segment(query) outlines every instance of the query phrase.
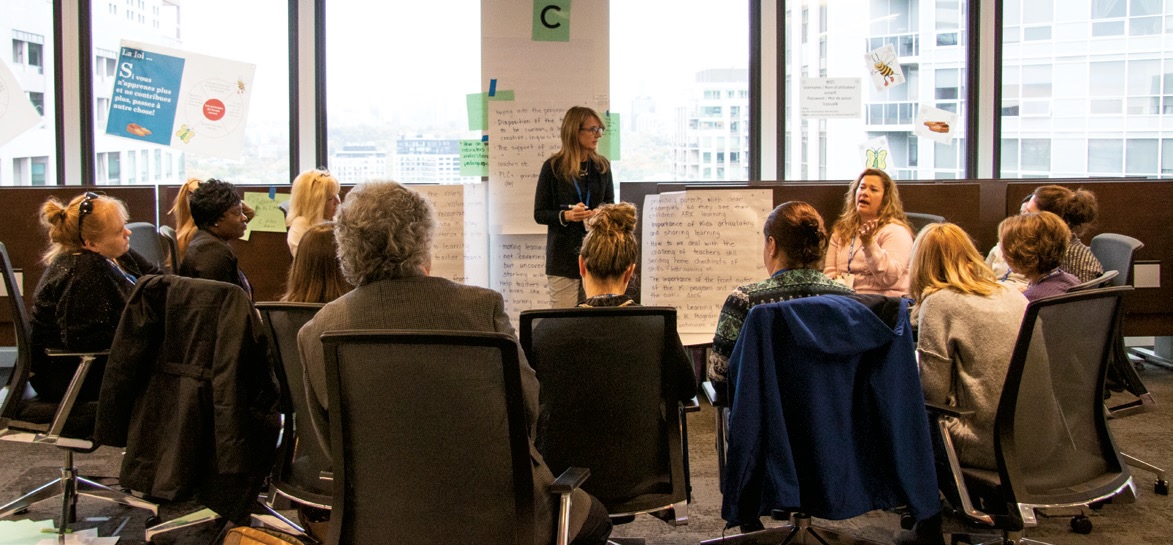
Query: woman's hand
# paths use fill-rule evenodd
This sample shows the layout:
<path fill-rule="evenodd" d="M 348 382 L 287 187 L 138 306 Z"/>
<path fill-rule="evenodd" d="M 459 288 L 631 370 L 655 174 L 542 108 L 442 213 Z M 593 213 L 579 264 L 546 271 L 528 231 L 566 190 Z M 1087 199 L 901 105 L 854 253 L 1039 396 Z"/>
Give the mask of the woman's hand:
<path fill-rule="evenodd" d="M 563 212 L 564 218 L 568 222 L 572 221 L 576 222 L 580 222 L 594 215 L 595 211 L 586 208 L 585 204 L 580 202 L 570 209 Z"/>
<path fill-rule="evenodd" d="M 877 229 L 879 225 L 878 219 L 874 219 L 866 222 L 862 224 L 858 232 L 858 233 L 862 241 L 870 241 L 872 235 Z"/>

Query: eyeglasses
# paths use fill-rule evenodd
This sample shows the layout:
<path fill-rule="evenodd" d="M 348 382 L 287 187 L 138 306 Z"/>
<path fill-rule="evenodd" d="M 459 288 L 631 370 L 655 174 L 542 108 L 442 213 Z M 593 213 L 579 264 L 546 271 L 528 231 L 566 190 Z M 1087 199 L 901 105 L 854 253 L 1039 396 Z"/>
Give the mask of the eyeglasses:
<path fill-rule="evenodd" d="M 84 199 L 79 205 L 78 210 L 79 226 L 78 224 L 79 238 L 83 245 L 85 244 L 85 240 L 82 234 L 82 228 L 85 217 L 93 213 L 94 206 L 92 201 L 104 195 L 99 193 L 87 191 L 84 195 Z"/>
<path fill-rule="evenodd" d="M 598 126 L 600 127 L 595 127 L 581 128 L 580 131 L 584 131 L 591 132 L 600 137 L 605 131 L 604 127 Z"/>

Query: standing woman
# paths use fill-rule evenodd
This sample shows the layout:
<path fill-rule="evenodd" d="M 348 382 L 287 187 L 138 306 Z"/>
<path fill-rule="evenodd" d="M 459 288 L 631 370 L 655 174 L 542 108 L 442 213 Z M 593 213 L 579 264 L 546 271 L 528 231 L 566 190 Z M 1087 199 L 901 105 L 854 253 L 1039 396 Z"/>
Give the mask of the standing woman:
<path fill-rule="evenodd" d="M 332 219 L 340 202 L 340 184 L 328 171 L 315 169 L 303 172 L 295 178 L 292 185 L 290 207 L 286 223 L 288 227 L 287 242 L 292 256 L 296 257 L 300 241 L 310 227 Z"/>
<path fill-rule="evenodd" d="M 237 257 L 228 241 L 244 236 L 248 220 L 243 210 L 243 204 L 233 184 L 210 178 L 199 185 L 191 195 L 189 202 L 192 220 L 198 229 L 192 238 L 180 266 L 179 275 L 221 281 L 238 285 L 252 298 L 253 292 L 244 272 L 239 269 Z"/>
<path fill-rule="evenodd" d="M 128 213 L 123 201 L 88 192 L 64 204 L 54 197 L 49 198 L 41 207 L 40 220 L 47 233 L 51 244 L 41 260 L 48 265 L 35 290 L 31 321 L 32 343 L 31 384 L 42 398 L 52 400 L 60 399 L 66 391 L 79 363 L 77 358 L 48 358 L 45 348 L 61 348 L 71 351 L 107 350 L 112 343 L 123 309 L 138 277 L 162 272 L 129 247 L 130 232 L 126 227 Z M 105 363 L 105 357 L 96 359 L 80 394 L 81 400 L 97 400 Z"/>
<path fill-rule="evenodd" d="M 598 142 L 604 130 L 600 117 L 590 108 L 575 105 L 565 114 L 561 129 L 562 148 L 545 161 L 541 169 L 535 193 L 534 218 L 536 222 L 547 226 L 546 271 L 552 308 L 573 307 L 581 300 L 582 283 L 577 261 L 578 251 L 586 234 L 583 221 L 595 215 L 595 209 L 601 204 L 614 202 L 614 190 L 609 161 L 597 152 Z"/>
<path fill-rule="evenodd" d="M 870 168 L 863 171 L 851 185 L 845 197 L 843 209 L 833 228 L 824 271 L 827 276 L 861 293 L 870 293 L 888 296 L 905 296 L 909 290 L 908 267 L 913 239 L 912 232 L 905 215 L 896 185 L 885 171 Z"/>

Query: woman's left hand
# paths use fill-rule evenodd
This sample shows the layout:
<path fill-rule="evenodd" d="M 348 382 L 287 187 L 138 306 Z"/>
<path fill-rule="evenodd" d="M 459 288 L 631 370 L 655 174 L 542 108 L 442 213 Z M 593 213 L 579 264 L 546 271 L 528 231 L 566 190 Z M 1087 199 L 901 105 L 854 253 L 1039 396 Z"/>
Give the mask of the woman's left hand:
<path fill-rule="evenodd" d="M 879 225 L 879 219 L 866 221 L 860 228 L 858 233 L 861 239 L 866 240 L 870 239 L 871 235 L 876 231 Z"/>

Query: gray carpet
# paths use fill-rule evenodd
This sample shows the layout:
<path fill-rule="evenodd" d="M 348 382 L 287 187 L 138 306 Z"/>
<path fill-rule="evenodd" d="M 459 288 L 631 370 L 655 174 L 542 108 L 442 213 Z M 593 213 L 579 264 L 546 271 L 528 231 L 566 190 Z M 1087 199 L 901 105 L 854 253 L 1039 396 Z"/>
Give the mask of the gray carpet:
<path fill-rule="evenodd" d="M 636 521 L 615 527 L 614 537 L 644 537 L 650 545 L 691 544 L 721 536 L 724 524 L 721 519 L 714 442 L 714 410 L 705 403 L 703 411 L 689 415 L 691 473 L 694 499 L 689 508 L 688 526 L 674 527 L 649 516 L 637 517 Z M 1089 544 L 1118 543 L 1158 545 L 1173 542 L 1173 504 L 1168 497 L 1154 495 L 1151 474 L 1134 470 L 1139 496 L 1135 504 L 1109 504 L 1093 514 L 1094 531 L 1089 535 L 1079 535 L 1070 530 L 1067 517 L 1041 518 L 1038 527 L 1028 530 L 1028 536 L 1055 544 Z M 1122 450 L 1163 468 L 1173 468 L 1173 412 L 1160 405 L 1156 411 L 1111 421 L 1117 442 Z M 33 486 L 56 476 L 61 459 L 56 449 L 0 441 L 0 501 L 6 502 Z M 142 543 L 145 512 L 123 508 L 94 499 L 82 498 L 78 506 L 79 517 L 104 517 L 104 520 L 81 520 L 76 527 L 97 527 L 104 537 L 121 527 L 122 543 Z M 857 518 L 838 522 L 816 521 L 817 525 L 836 527 L 863 538 L 888 544 L 899 529 L 897 514 L 873 512 Z M 104 447 L 91 454 L 76 457 L 81 474 L 116 477 L 121 451 Z M 1141 375 L 1158 402 L 1173 403 L 1173 372 L 1149 366 Z M 47 501 L 34 506 L 29 513 L 14 518 L 40 520 L 59 517 L 59 502 Z M 163 515 L 164 520 L 195 509 L 193 504 L 166 506 Z M 207 535 L 195 534 L 183 539 L 184 544 L 206 541 Z M 958 521 L 946 520 L 946 530 L 965 531 Z M 4 522 L 0 520 L 0 536 L 4 536 Z M 766 521 L 767 527 L 782 523 Z"/>

